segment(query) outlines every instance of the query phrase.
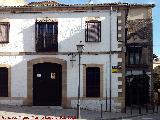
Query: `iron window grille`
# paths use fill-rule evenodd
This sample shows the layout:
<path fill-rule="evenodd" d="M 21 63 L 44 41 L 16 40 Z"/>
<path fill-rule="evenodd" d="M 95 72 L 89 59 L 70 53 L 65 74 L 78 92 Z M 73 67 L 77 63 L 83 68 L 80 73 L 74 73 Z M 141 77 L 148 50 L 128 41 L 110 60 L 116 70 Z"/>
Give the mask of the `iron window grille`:
<path fill-rule="evenodd" d="M 0 43 L 9 43 L 9 28 L 10 24 L 7 22 L 1 22 L 0 25 Z"/>
<path fill-rule="evenodd" d="M 89 20 L 91 21 L 86 21 L 85 28 L 85 41 L 88 42 L 101 42 L 101 21 L 95 20 Z"/>
<path fill-rule="evenodd" d="M 98 67 L 90 67 L 86 68 L 86 97 L 100 97 L 100 68 Z"/>
<path fill-rule="evenodd" d="M 47 21 L 43 22 L 44 21 L 40 22 L 36 22 L 36 31 L 35 29 L 36 33 L 35 32 L 36 36 L 36 51 L 39 52 L 57 52 L 58 50 L 58 40 L 57 42 L 58 36 L 58 22 L 45 22 Z"/>

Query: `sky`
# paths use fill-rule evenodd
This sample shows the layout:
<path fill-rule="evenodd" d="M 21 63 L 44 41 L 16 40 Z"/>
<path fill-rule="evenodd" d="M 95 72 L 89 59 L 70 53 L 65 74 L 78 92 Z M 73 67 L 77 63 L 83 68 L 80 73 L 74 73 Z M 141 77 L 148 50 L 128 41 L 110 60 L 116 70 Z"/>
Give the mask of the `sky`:
<path fill-rule="evenodd" d="M 149 4 L 147 3 L 151 4 L 153 3 L 157 6 L 153 8 L 153 53 L 157 55 L 160 59 L 160 0 L 91 0 L 95 3 L 102 3 L 117 2 L 121 2 L 136 3 L 146 3 Z M 76 3 L 74 4 L 79 3 L 87 3 L 90 1 L 88 0 L 54 0 L 60 2 L 60 3 L 71 4 Z M 28 2 L 43 1 L 48 1 L 46 0 L 27 0 Z"/>

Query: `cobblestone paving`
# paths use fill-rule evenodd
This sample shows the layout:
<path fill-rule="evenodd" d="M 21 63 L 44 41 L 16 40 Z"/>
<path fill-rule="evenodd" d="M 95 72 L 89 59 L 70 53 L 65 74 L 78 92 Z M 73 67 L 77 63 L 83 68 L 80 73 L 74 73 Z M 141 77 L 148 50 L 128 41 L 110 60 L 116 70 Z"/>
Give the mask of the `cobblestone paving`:
<path fill-rule="evenodd" d="M 135 117 L 131 118 L 121 119 L 124 120 L 160 120 L 160 113 L 153 113 L 155 114 L 151 114 L 140 116 Z"/>
<path fill-rule="evenodd" d="M 24 106 L 12 106 L 0 105 L 0 120 L 9 120 L 7 119 L 14 120 L 52 120 L 69 119 L 76 119 L 76 110 L 74 109 L 63 109 L 60 107 L 46 107 Z M 126 114 L 122 113 L 118 113 L 104 112 L 103 113 L 102 119 L 108 120 L 115 119 L 126 118 L 131 116 L 129 109 Z M 91 119 L 89 120 L 99 119 L 97 120 L 101 119 L 101 115 L 100 111 L 99 111 L 81 110 L 81 118 L 84 119 Z M 139 115 L 137 111 L 133 111 L 133 116 Z M 134 119 L 132 120 L 136 120 L 138 119 Z M 160 118 L 158 119 L 160 120 Z"/>

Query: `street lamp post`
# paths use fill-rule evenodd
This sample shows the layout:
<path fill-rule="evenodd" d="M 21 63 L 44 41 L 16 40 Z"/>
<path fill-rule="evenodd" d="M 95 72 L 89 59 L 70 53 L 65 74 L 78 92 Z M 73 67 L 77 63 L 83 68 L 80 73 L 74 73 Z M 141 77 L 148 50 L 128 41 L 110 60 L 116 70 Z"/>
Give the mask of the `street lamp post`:
<path fill-rule="evenodd" d="M 79 76 L 78 89 L 78 97 L 77 110 L 77 118 L 80 119 L 80 71 L 81 57 L 81 53 L 82 55 L 84 44 L 83 46 L 82 41 L 80 41 L 80 42 L 77 46 L 76 44 L 77 48 L 77 49 L 79 57 Z"/>

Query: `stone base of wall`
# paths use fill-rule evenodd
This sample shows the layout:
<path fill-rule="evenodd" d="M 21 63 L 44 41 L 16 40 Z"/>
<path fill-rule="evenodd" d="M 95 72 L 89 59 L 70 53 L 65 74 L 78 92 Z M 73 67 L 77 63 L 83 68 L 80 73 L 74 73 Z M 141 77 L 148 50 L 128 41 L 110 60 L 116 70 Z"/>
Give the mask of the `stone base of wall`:
<path fill-rule="evenodd" d="M 98 99 L 100 100 L 96 99 L 91 99 L 87 98 L 89 99 L 83 99 L 80 101 L 80 105 L 81 109 L 85 109 L 90 110 L 100 111 L 101 109 L 101 103 L 102 105 L 102 110 L 105 111 L 106 111 L 106 100 L 104 99 L 102 100 Z M 112 100 L 112 106 L 111 104 L 112 108 L 111 106 L 112 110 L 110 111 L 115 112 L 121 112 L 121 103 L 117 103 L 113 98 Z M 71 105 L 70 103 L 71 107 L 72 108 L 76 108 L 77 106 L 77 101 L 78 103 L 77 99 L 71 99 Z M 110 102 L 111 101 L 107 100 L 107 111 L 109 111 Z"/>
<path fill-rule="evenodd" d="M 100 111 L 101 109 L 101 103 L 102 105 L 102 111 L 106 111 L 106 101 L 104 97 L 103 99 L 97 98 L 81 98 L 80 103 L 81 110 L 82 109 L 91 110 Z M 27 104 L 25 101 L 27 100 L 23 98 L 6 98 L 4 99 L 0 99 L 0 104 L 7 105 L 29 105 L 30 107 L 30 104 Z M 118 103 L 116 98 L 113 98 L 111 104 L 112 102 L 111 106 L 112 110 L 111 108 L 111 112 L 121 112 L 121 105 L 122 105 L 119 100 Z M 68 101 L 68 107 L 66 108 L 77 108 L 77 98 L 70 98 L 66 101 Z M 107 111 L 109 111 L 110 104 L 110 100 L 108 98 L 107 103 Z"/>
<path fill-rule="evenodd" d="M 0 102 L 1 105 L 14 105 L 19 106 L 24 105 L 24 99 L 22 98 L 3 98 L 5 99 L 1 99 Z"/>

